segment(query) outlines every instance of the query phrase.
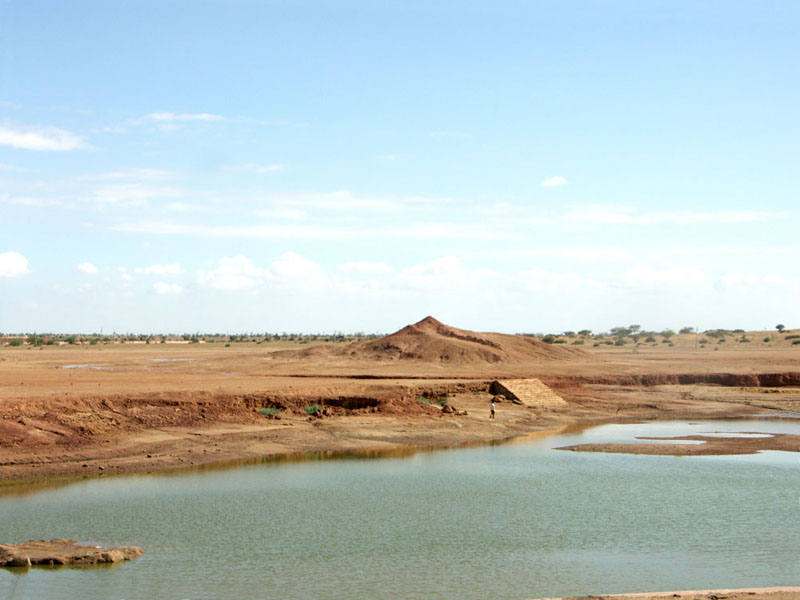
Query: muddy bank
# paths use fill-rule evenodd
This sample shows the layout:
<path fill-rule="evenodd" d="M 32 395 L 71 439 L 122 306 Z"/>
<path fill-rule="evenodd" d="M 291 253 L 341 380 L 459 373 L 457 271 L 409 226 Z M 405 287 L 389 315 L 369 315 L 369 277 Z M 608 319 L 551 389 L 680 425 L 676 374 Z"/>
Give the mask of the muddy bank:
<path fill-rule="evenodd" d="M 555 449 L 582 452 L 621 453 L 630 454 L 676 456 L 732 455 L 753 454 L 768 450 L 800 452 L 800 435 L 782 434 L 767 434 L 759 432 L 738 432 L 749 435 L 759 435 L 764 437 L 724 437 L 696 435 L 669 437 L 636 437 L 637 440 L 675 441 L 675 444 L 621 443 L 598 443 L 563 446 Z M 680 442 L 703 442 L 698 444 Z"/>
<path fill-rule="evenodd" d="M 15 544 L 0 544 L 0 567 L 63 566 L 79 566 L 125 562 L 137 557 L 144 552 L 143 548 L 129 546 L 119 547 L 107 547 L 78 545 L 74 539 L 54 539 L 49 541 L 41 540 L 36 540 Z"/>
<path fill-rule="evenodd" d="M 773 587 L 769 588 L 751 588 L 661 592 L 650 593 L 577 596 L 553 598 L 544 598 L 538 600 L 673 600 L 677 599 L 682 600 L 797 600 L 800 596 L 800 587 Z"/>

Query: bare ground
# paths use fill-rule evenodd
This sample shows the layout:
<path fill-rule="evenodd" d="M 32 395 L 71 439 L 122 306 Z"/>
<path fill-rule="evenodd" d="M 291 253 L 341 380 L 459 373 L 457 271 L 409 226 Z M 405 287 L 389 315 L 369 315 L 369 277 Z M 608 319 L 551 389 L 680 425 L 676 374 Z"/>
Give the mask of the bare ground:
<path fill-rule="evenodd" d="M 8 482 L 35 478 L 184 468 L 273 455 L 336 450 L 380 450 L 479 443 L 588 423 L 650 419 L 717 418 L 800 410 L 800 349 L 777 346 L 715 351 L 687 346 L 622 349 L 604 347 L 548 358 L 537 346 L 534 358 L 492 363 L 362 358 L 327 350 L 315 359 L 313 351 L 300 356 L 270 353 L 268 345 L 243 344 L 225 348 L 218 344 L 186 346 L 124 345 L 27 348 L 0 348 L 0 480 Z M 498 406 L 498 419 L 488 420 L 488 384 L 496 377 L 540 377 L 568 401 L 565 408 L 536 410 L 507 403 Z M 795 451 L 794 435 L 738 440 L 716 450 L 738 452 L 758 450 L 771 443 Z M 465 415 L 444 415 L 438 405 L 419 402 L 418 397 L 433 399 L 442 396 Z M 309 418 L 304 407 L 316 404 L 326 407 L 322 418 Z M 265 406 L 280 409 L 280 419 L 268 419 L 257 411 Z M 700 448 L 675 445 L 675 453 Z M 469 333 L 457 331 L 459 345 Z"/>

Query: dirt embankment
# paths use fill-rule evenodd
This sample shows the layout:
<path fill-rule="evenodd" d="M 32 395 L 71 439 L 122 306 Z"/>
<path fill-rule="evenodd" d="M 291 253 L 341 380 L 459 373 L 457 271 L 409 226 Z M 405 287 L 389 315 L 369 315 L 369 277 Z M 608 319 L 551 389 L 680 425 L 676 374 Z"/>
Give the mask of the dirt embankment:
<path fill-rule="evenodd" d="M 543 382 L 552 387 L 568 387 L 577 384 L 618 385 L 635 386 L 680 385 L 691 385 L 695 384 L 712 385 L 731 387 L 800 387 L 800 372 L 785 372 L 781 373 L 686 373 L 591 376 L 557 377 L 542 377 Z"/>

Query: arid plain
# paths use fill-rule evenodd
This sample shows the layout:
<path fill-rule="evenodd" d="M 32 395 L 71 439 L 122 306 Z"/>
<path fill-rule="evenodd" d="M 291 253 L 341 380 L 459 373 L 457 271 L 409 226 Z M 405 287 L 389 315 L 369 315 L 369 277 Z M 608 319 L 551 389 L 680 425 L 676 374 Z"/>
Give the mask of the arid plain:
<path fill-rule="evenodd" d="M 580 428 L 599 422 L 627 422 L 646 419 L 719 418 L 800 412 L 800 347 L 785 339 L 790 332 L 750 332 L 750 343 L 698 343 L 703 336 L 677 335 L 670 341 L 616 346 L 604 344 L 547 344 L 531 337 L 464 331 L 428 318 L 381 339 L 344 344 L 296 345 L 282 343 L 186 344 L 111 344 L 0 348 L 0 479 L 7 485 L 43 478 L 220 466 L 236 461 L 328 451 L 414 452 L 424 448 L 479 443 Z M 640 444 L 634 451 L 645 453 L 747 453 L 765 449 L 800 450 L 800 436 L 778 435 L 767 438 L 715 438 L 698 445 Z M 498 403 L 496 420 L 489 420 L 490 385 L 493 381 L 537 378 L 563 399 L 564 403 Z M 632 451 L 612 446 L 575 449 L 610 452 Z"/>

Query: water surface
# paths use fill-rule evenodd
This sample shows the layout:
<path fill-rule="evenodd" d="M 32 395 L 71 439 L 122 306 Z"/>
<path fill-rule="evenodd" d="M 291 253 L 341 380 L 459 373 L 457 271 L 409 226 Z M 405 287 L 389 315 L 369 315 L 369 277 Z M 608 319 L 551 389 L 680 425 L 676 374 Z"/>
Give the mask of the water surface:
<path fill-rule="evenodd" d="M 97 479 L 37 492 L 0 496 L 0 539 L 10 542 L 66 536 L 103 544 L 141 545 L 148 550 L 141 558 L 116 568 L 0 570 L 0 598 L 172 599 L 261 598 L 301 599 L 320 598 L 519 598 L 654 590 L 793 585 L 800 579 L 799 481 L 800 454 L 779 452 L 727 457 L 670 457 L 562 452 L 552 448 L 576 443 L 633 441 L 636 435 L 674 436 L 708 431 L 800 433 L 798 422 L 784 421 L 721 421 L 609 425 L 511 444 L 432 452 L 372 460 L 347 459 L 254 465 L 230 470 Z"/>

